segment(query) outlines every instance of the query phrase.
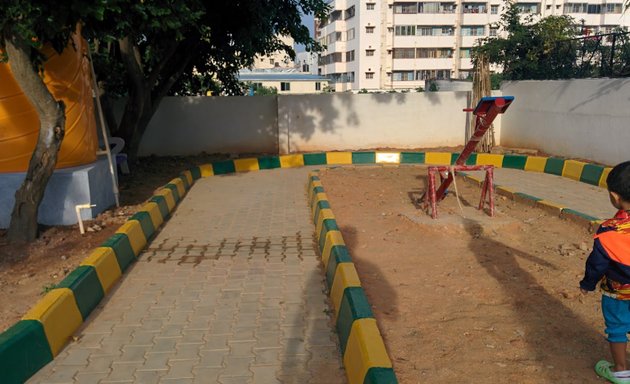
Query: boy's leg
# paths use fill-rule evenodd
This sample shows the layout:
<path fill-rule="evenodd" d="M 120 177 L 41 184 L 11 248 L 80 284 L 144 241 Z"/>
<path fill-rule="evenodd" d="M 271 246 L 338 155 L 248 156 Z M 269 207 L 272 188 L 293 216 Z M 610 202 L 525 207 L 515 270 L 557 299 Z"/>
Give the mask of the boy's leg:
<path fill-rule="evenodd" d="M 622 371 L 626 371 L 626 354 L 627 342 L 609 342 L 610 349 L 614 364 L 614 372 Z"/>
<path fill-rule="evenodd" d="M 603 294 L 602 299 L 602 311 L 606 325 L 606 331 L 614 366 L 614 371 L 625 371 L 627 366 L 626 361 L 626 351 L 628 339 L 627 334 L 629 330 L 630 318 L 630 301 L 613 299 Z"/>

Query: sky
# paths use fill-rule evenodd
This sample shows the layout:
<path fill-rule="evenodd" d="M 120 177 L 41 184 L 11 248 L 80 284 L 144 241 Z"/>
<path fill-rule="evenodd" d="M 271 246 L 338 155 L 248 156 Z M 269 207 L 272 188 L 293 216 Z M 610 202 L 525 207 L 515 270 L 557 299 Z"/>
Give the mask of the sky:
<path fill-rule="evenodd" d="M 314 18 L 313 15 L 304 15 L 302 18 L 302 23 L 309 28 L 310 33 L 312 38 L 314 32 L 313 29 Z M 304 46 L 302 45 L 296 45 L 296 52 L 301 52 L 305 51 Z"/>

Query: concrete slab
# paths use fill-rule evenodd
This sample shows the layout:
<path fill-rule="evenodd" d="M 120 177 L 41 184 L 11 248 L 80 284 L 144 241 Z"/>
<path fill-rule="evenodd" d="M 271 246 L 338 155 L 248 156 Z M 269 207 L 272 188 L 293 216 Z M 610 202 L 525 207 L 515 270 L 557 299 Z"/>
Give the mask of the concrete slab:
<path fill-rule="evenodd" d="M 115 199 L 112 186 L 107 159 L 103 158 L 91 164 L 82 166 L 56 170 L 51 177 L 39 209 L 38 220 L 40 224 L 49 225 L 72 225 L 77 223 L 77 218 L 74 206 L 81 204 L 92 204 L 97 205 L 90 209 L 81 210 L 81 217 L 85 220 L 93 218 L 100 213 L 115 204 Z M 6 173 L 0 175 L 0 228 L 8 228 L 10 221 L 10 217 L 15 200 L 15 193 L 22 183 L 25 177 L 26 173 Z"/>

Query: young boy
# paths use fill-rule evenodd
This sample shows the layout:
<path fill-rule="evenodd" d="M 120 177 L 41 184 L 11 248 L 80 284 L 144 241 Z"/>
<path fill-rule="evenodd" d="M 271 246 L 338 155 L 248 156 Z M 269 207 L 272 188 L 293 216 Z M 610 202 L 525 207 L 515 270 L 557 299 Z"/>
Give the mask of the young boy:
<path fill-rule="evenodd" d="M 606 327 L 605 331 L 614 363 L 602 360 L 595 365 L 595 370 L 597 374 L 613 383 L 630 384 L 630 372 L 626 365 L 626 348 L 628 340 L 627 334 L 630 330 L 630 161 L 616 165 L 606 178 L 611 204 L 619 210 L 614 218 L 606 221 L 600 226 L 595 237 L 593 250 L 587 260 L 584 278 L 580 283 L 580 288 L 583 293 L 594 290 L 597 283 L 601 280 L 600 288 L 602 293 L 602 311 Z"/>

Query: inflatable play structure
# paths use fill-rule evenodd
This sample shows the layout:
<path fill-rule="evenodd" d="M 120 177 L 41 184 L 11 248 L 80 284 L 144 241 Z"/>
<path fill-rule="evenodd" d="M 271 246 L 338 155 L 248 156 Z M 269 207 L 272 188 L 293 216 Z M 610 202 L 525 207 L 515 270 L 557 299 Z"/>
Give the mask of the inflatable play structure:
<path fill-rule="evenodd" d="M 90 67 L 87 57 L 87 47 L 84 40 L 75 35 L 68 47 L 59 55 L 50 47 L 46 47 L 41 51 L 48 59 L 44 66 L 44 80 L 56 99 L 63 100 L 66 105 L 66 131 L 57 162 L 57 168 L 65 168 L 89 164 L 95 162 L 98 142 L 92 95 Z M 2 86 L 0 88 L 0 173 L 13 172 L 23 172 L 27 170 L 29 161 L 36 144 L 39 132 L 39 118 L 34 108 L 13 77 L 8 64 L 0 64 L 0 77 Z"/>
<path fill-rule="evenodd" d="M 61 146 L 55 171 L 48 185 L 39 211 L 39 222 L 46 225 L 73 224 L 78 221 L 74 209 L 75 205 L 84 204 L 96 205 L 95 209 L 84 213 L 82 218 L 87 219 L 111 206 L 113 199 L 112 182 L 107 159 L 97 159 L 99 143 L 92 89 L 92 68 L 89 60 L 88 43 L 76 33 L 64 51 L 60 54 L 47 45 L 41 51 L 48 58 L 44 64 L 44 81 L 56 99 L 63 100 L 66 106 L 66 120 L 65 135 Z M 15 192 L 22 182 L 39 135 L 39 118 L 36 111 L 13 77 L 9 64 L 1 63 L 0 71 L 0 229 L 8 226 Z"/>

